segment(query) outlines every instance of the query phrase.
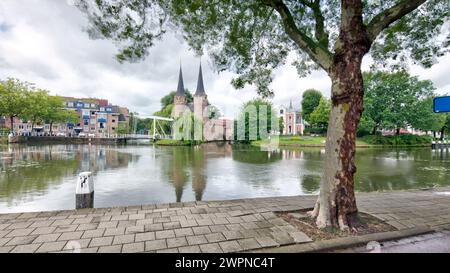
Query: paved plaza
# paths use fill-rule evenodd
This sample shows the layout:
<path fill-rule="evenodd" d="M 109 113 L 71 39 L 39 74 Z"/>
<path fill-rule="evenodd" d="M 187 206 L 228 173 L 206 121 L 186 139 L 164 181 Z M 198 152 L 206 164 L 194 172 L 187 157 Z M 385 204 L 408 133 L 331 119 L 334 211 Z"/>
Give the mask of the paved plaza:
<path fill-rule="evenodd" d="M 312 208 L 317 196 L 296 196 L 291 197 L 256 198 L 226 201 L 206 201 L 109 208 L 62 211 L 7 214 L 0 214 L 0 253 L 31 252 L 65 252 L 98 253 L 166 252 L 178 253 L 192 252 L 212 253 L 254 251 L 268 248 L 312 242 L 307 235 L 277 216 L 275 212 Z M 359 209 L 383 220 L 400 230 L 426 226 L 435 229 L 450 225 L 450 188 L 438 188 L 429 190 L 398 191 L 375 193 L 358 193 L 357 197 Z"/>

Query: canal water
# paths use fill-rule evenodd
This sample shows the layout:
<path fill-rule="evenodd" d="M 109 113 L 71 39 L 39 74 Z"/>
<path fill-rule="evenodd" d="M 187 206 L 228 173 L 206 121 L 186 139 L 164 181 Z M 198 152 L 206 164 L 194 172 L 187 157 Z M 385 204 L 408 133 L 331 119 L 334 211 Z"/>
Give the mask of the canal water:
<path fill-rule="evenodd" d="M 105 207 L 202 200 L 216 200 L 274 196 L 305 195 L 318 193 L 320 178 L 323 166 L 324 150 L 319 148 L 285 149 L 269 152 L 249 146 L 210 143 L 199 147 L 160 147 L 148 145 L 107 146 L 89 145 L 20 145 L 0 146 L 0 213 L 68 209 L 73 209 L 75 205 L 75 187 L 77 174 L 84 171 L 93 171 L 95 186 L 95 207 Z M 415 148 L 413 149 L 358 149 L 356 157 L 357 172 L 355 186 L 357 191 L 369 192 L 431 187 L 438 185 L 450 185 L 450 151 L 433 151 L 429 148 Z"/>

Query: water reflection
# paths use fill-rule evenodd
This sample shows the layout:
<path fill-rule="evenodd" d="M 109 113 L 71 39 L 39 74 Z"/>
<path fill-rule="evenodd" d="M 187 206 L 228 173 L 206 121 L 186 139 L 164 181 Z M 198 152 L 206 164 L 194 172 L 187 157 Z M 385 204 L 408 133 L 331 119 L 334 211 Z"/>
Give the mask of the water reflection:
<path fill-rule="evenodd" d="M 278 161 L 282 159 L 282 152 L 278 150 L 272 151 L 261 151 L 261 149 L 257 147 L 245 145 L 234 145 L 232 151 L 232 158 L 237 161 L 245 163 L 258 164 L 267 164 L 272 163 Z"/>
<path fill-rule="evenodd" d="M 76 159 L 74 155 L 66 152 L 66 149 L 62 149 L 53 146 L 37 147 L 10 146 L 9 149 L 1 152 L 0 169 L 0 198 L 12 205 L 12 201 L 19 202 L 27 197 L 27 193 L 32 192 L 45 192 L 51 187 L 56 186 L 62 182 L 61 178 L 75 173 L 78 168 L 80 161 Z"/>
<path fill-rule="evenodd" d="M 315 148 L 290 150 L 262 151 L 255 147 L 217 143 L 210 143 L 197 147 L 156 147 L 148 145 L 109 146 L 71 145 L 53 145 L 31 146 L 17 145 L 0 148 L 0 212 L 70 209 L 74 208 L 74 189 L 77 173 L 84 171 L 92 171 L 94 175 L 96 197 L 95 203 L 97 207 L 119 206 L 154 203 L 229 199 L 274 196 L 313 194 L 318 192 L 323 166 L 324 150 Z M 356 191 L 374 191 L 419 188 L 450 184 L 450 154 L 448 150 L 436 151 L 421 148 L 417 149 L 358 149 L 356 156 L 357 173 L 355 179 Z"/>
<path fill-rule="evenodd" d="M 41 196 L 45 195 L 67 181 L 67 179 L 74 181 L 78 173 L 85 171 L 90 171 L 95 174 L 110 169 L 126 168 L 129 162 L 133 160 L 131 154 L 121 153 L 113 150 L 107 146 L 50 145 L 40 146 L 9 145 L 7 149 L 0 151 L 0 202 L 6 202 L 8 206 L 13 206 L 25 202 L 32 201 L 34 196 L 38 195 Z"/>
<path fill-rule="evenodd" d="M 361 150 L 357 152 L 356 163 L 358 170 L 355 181 L 357 190 L 362 191 L 370 191 L 410 189 L 415 188 L 432 187 L 436 185 L 449 185 L 450 172 L 450 159 L 448 151 L 444 150 L 438 151 L 433 151 L 428 148 L 423 148 L 419 149 L 394 150 L 376 149 L 371 149 Z"/>
<path fill-rule="evenodd" d="M 219 143 L 210 143 L 192 148 L 190 147 L 165 147 L 161 148 L 172 155 L 168 163 L 168 168 L 167 173 L 169 178 L 169 182 L 173 184 L 175 190 L 176 202 L 181 202 L 185 186 L 190 183 L 195 196 L 195 201 L 201 201 L 206 187 L 207 179 L 207 175 L 205 172 L 207 168 L 207 160 L 212 160 L 216 158 L 223 158 L 230 157 L 232 153 L 230 145 Z"/>

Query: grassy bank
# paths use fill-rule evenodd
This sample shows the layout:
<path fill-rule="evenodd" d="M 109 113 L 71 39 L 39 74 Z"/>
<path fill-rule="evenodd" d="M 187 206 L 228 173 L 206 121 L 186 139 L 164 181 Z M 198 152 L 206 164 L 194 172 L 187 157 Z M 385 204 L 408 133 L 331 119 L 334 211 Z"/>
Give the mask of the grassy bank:
<path fill-rule="evenodd" d="M 161 139 L 155 142 L 156 145 L 165 146 L 192 146 L 200 144 L 200 142 L 198 141 L 184 141 L 172 139 Z"/>
<path fill-rule="evenodd" d="M 431 137 L 427 136 L 401 135 L 399 136 L 367 136 L 360 138 L 356 139 L 356 147 L 416 147 L 431 146 Z M 284 147 L 325 147 L 326 137 L 296 136 L 281 136 L 279 139 L 279 146 Z M 267 141 L 262 140 L 260 141 L 253 141 L 251 145 L 259 146 L 267 142 Z"/>

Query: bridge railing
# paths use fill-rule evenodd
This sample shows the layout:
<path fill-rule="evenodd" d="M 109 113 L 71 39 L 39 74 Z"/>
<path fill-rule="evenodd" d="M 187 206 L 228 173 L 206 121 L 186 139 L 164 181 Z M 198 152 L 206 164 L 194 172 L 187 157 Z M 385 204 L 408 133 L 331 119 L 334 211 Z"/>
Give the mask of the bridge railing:
<path fill-rule="evenodd" d="M 154 138 L 153 135 L 143 134 L 129 134 L 125 135 L 121 135 L 120 137 L 131 139 L 152 139 Z M 170 135 L 157 135 L 157 137 L 155 138 L 162 139 L 169 139 L 173 137 Z"/>

